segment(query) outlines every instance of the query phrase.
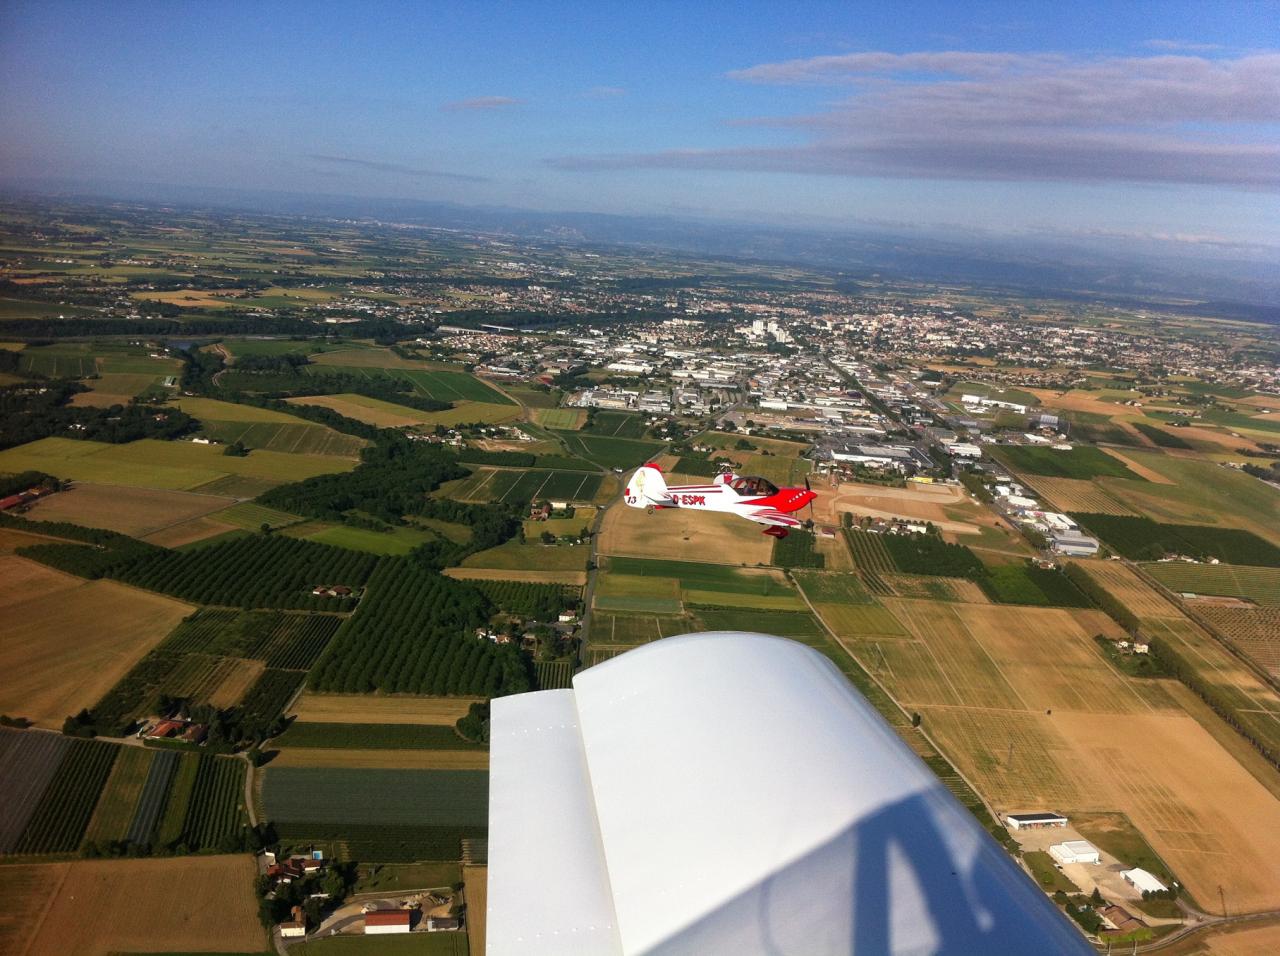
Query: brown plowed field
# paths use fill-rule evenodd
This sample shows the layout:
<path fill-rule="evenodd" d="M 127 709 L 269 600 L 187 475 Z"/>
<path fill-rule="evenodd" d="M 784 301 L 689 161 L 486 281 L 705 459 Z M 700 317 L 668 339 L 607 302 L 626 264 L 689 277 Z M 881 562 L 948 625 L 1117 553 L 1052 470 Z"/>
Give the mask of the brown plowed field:
<path fill-rule="evenodd" d="M 258 953 L 268 949 L 268 940 L 258 917 L 253 881 L 256 871 L 252 858 L 247 855 L 160 859 L 79 861 L 50 867 L 67 869 L 60 890 L 45 901 L 47 905 L 24 913 L 25 947 L 17 950 L 27 956 L 103 956 L 116 952 L 200 951 L 205 952 Z"/>
<path fill-rule="evenodd" d="M 85 482 L 78 482 L 69 490 L 38 500 L 27 517 L 40 521 L 64 521 L 96 528 L 105 528 L 140 538 L 182 522 L 221 510 L 235 503 L 233 498 L 180 491 L 170 491 Z"/>

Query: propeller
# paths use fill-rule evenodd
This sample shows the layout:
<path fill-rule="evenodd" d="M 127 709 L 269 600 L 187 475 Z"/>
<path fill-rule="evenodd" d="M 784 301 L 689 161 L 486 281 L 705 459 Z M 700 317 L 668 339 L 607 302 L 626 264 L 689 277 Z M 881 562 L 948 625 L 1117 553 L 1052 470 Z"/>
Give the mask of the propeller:
<path fill-rule="evenodd" d="M 808 501 L 809 519 L 810 531 L 815 524 L 815 522 L 813 503 L 814 499 L 812 498 Z M 811 484 L 807 473 L 804 477 L 804 482 L 806 490 L 812 494 Z"/>

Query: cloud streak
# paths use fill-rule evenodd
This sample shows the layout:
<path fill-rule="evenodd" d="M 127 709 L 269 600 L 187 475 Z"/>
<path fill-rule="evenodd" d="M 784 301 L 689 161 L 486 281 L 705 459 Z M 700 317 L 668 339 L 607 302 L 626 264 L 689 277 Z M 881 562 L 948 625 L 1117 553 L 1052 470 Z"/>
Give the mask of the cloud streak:
<path fill-rule="evenodd" d="M 375 161 L 352 157 L 321 154 L 308 154 L 306 158 L 316 162 L 332 165 L 358 168 L 378 172 L 388 173 L 416 178 L 432 178 L 475 183 L 490 182 L 486 177 L 410 166 L 397 163 Z"/>
<path fill-rule="evenodd" d="M 728 77 L 744 83 L 787 86 L 818 85 L 846 90 L 843 97 L 818 114 L 734 120 L 737 126 L 785 129 L 806 134 L 809 141 L 797 146 L 715 149 L 680 149 L 644 154 L 563 157 L 552 164 L 567 170 L 643 168 L 715 169 L 857 176 L 992 180 L 1139 181 L 1280 189 L 1280 147 L 1273 128 L 1280 120 L 1280 54 L 1270 52 L 1223 59 L 1164 54 L 1141 57 L 1082 59 L 1059 55 L 944 51 L 899 54 L 872 52 L 782 61 L 731 72 Z"/>
<path fill-rule="evenodd" d="M 478 96 L 444 104 L 440 109 L 447 112 L 480 111 L 496 111 L 522 105 L 524 101 L 517 98 L 506 96 Z"/>

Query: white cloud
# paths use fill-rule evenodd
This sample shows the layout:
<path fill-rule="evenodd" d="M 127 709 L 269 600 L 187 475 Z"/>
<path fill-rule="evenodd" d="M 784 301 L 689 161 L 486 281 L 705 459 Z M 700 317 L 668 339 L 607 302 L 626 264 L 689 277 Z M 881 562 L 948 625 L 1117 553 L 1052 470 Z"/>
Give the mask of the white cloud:
<path fill-rule="evenodd" d="M 443 104 L 441 108 L 445 111 L 494 111 L 521 105 L 525 102 L 520 99 L 507 96 L 479 96 Z"/>

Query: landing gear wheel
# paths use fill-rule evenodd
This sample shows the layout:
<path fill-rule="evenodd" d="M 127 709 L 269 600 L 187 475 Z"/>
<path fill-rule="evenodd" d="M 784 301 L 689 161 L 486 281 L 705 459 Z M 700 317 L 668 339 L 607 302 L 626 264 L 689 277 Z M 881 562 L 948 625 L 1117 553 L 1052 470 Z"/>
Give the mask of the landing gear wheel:
<path fill-rule="evenodd" d="M 652 515 L 655 511 L 655 507 L 651 504 L 645 507 L 646 514 Z"/>

